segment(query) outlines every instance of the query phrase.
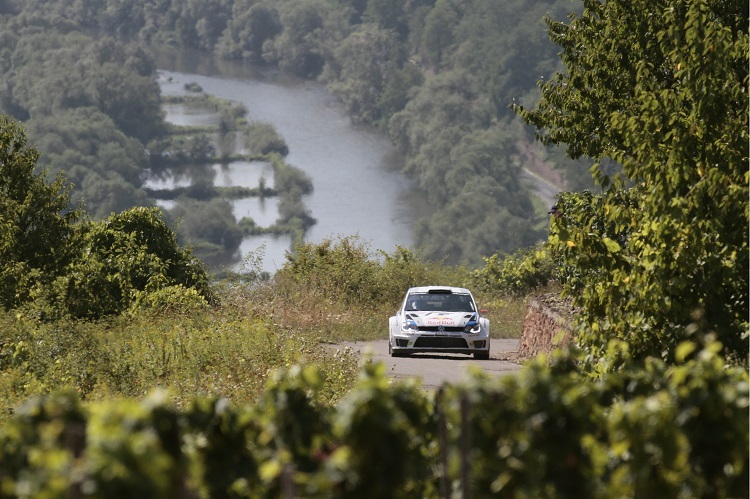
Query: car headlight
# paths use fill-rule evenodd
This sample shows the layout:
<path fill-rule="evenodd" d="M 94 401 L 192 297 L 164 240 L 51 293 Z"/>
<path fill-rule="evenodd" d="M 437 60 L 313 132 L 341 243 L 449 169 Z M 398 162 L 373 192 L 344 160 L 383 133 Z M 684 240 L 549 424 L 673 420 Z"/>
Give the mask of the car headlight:
<path fill-rule="evenodd" d="M 466 324 L 464 328 L 464 332 L 467 333 L 478 334 L 481 330 L 481 326 L 477 316 L 472 316 Z"/>

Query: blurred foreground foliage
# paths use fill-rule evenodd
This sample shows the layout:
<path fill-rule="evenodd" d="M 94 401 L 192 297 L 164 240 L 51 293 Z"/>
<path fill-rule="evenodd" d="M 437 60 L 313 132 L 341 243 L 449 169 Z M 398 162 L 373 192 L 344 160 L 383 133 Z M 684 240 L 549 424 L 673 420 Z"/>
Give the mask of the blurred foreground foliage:
<path fill-rule="evenodd" d="M 744 370 L 725 367 L 713 343 L 692 358 L 673 367 L 655 358 L 644 367 L 632 364 L 599 383 L 580 375 L 566 354 L 536 361 L 518 375 L 491 379 L 477 373 L 467 382 L 427 393 L 411 382 L 390 383 L 383 364 L 365 364 L 356 385 L 335 407 L 323 403 L 324 377 L 318 368 L 293 366 L 273 373 L 257 403 L 239 405 L 218 397 L 198 398 L 177 408 L 158 390 L 139 400 L 107 400 L 83 405 L 75 394 L 63 393 L 33 397 L 0 430 L 0 497 L 31 497 L 73 495 L 78 497 L 189 496 L 212 497 L 445 497 L 464 490 L 478 497 L 746 497 L 748 493 L 748 377 Z M 697 347 L 693 343 L 682 343 L 682 355 Z"/>

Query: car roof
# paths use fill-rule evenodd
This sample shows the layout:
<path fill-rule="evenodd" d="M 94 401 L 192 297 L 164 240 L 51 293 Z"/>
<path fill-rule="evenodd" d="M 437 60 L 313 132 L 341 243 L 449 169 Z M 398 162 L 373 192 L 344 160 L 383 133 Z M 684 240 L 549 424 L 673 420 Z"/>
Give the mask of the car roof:
<path fill-rule="evenodd" d="M 459 294 L 471 294 L 469 290 L 465 288 L 454 287 L 444 286 L 423 286 L 419 287 L 413 287 L 409 289 L 407 294 L 412 293 L 427 293 L 431 290 L 437 290 L 450 291 L 450 293 Z"/>

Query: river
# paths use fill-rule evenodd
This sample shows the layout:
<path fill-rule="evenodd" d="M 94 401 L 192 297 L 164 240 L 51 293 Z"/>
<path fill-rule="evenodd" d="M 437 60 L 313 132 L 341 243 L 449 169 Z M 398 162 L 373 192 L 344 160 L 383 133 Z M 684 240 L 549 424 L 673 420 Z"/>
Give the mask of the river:
<path fill-rule="evenodd" d="M 209 95 L 242 103 L 248 110 L 248 121 L 266 122 L 274 125 L 289 147 L 287 162 L 305 171 L 312 179 L 314 192 L 303 199 L 317 223 L 307 232 L 306 241 L 319 242 L 325 239 L 357 235 L 374 250 L 380 249 L 390 253 L 399 245 L 409 247 L 412 243 L 411 230 L 412 214 L 417 204 L 409 181 L 400 172 L 401 161 L 386 138 L 373 128 L 353 125 L 341 104 L 318 83 L 298 79 L 269 68 L 261 68 L 230 61 L 223 61 L 203 54 L 160 50 L 155 52 L 162 95 L 185 94 L 184 84 L 196 83 Z M 274 272 L 283 265 L 290 239 L 264 236 L 245 239 L 240 248 L 242 258 L 264 245 L 265 254 L 260 265 L 264 271 Z M 242 206 L 234 205 L 237 217 L 250 216 L 260 225 L 273 223 L 276 204 L 272 198 L 264 201 L 250 199 Z M 248 168 L 222 168 L 217 171 L 216 182 L 223 186 L 237 185 L 254 187 L 261 176 L 272 179 L 267 173 L 241 175 Z M 194 115 L 173 106 L 167 113 L 167 119 L 175 123 L 201 125 L 211 121 L 206 116 Z M 162 179 L 157 187 L 164 188 L 179 184 L 180 179 Z"/>

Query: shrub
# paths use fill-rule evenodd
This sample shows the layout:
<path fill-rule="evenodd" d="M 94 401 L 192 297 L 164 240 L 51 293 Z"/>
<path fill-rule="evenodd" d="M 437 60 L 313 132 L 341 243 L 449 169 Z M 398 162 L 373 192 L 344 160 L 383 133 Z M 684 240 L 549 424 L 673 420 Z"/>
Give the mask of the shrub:
<path fill-rule="evenodd" d="M 195 288 L 188 288 L 180 284 L 171 286 L 167 286 L 151 292 L 138 292 L 131 307 L 131 313 L 137 313 L 142 310 L 148 311 L 154 313 L 189 314 L 198 311 L 205 311 L 209 306 L 208 301 Z"/>
<path fill-rule="evenodd" d="M 328 299 L 350 305 L 357 305 L 372 309 L 384 306 L 395 306 L 409 287 L 421 285 L 435 284 L 460 286 L 468 277 L 468 271 L 460 267 L 449 267 L 423 261 L 411 250 L 399 246 L 391 255 L 380 250 L 379 259 L 369 250 L 369 246 L 358 237 L 354 236 L 337 239 L 328 239 L 318 243 L 305 243 L 297 246 L 294 253 L 288 256 L 288 261 L 277 274 L 277 282 L 291 280 L 310 293 L 318 293 Z"/>
<path fill-rule="evenodd" d="M 33 294 L 37 301 L 31 308 L 38 313 L 48 313 L 54 316 L 69 314 L 73 317 L 95 319 L 119 313 L 129 308 L 138 297 L 143 302 L 143 293 L 154 292 L 166 287 L 179 286 L 192 289 L 208 303 L 215 303 L 215 296 L 210 286 L 209 277 L 202 263 L 192 256 L 190 250 L 179 248 L 175 235 L 162 219 L 158 208 L 134 208 L 111 216 L 100 223 L 91 223 L 81 226 L 83 252 L 49 288 L 37 287 Z"/>
<path fill-rule="evenodd" d="M 542 245 L 534 247 L 522 248 L 511 254 L 497 254 L 484 258 L 485 266 L 473 272 L 472 276 L 479 288 L 509 296 L 518 296 L 530 294 L 558 280 L 560 276 L 559 268 L 550 255 L 549 249 Z"/>
<path fill-rule="evenodd" d="M 60 174 L 51 185 L 45 181 L 46 171 L 35 175 L 34 170 L 39 154 L 36 149 L 27 145 L 27 136 L 21 126 L 5 117 L 0 115 L 0 306 L 7 309 L 20 305 L 33 299 L 29 292 L 36 286 L 46 286 L 61 274 L 78 252 L 77 237 L 74 226 L 81 215 L 80 210 L 70 209 L 70 187 Z"/>
<path fill-rule="evenodd" d="M 288 147 L 284 140 L 278 133 L 273 125 L 268 123 L 252 123 L 247 126 L 245 145 L 251 153 L 257 155 L 267 155 L 272 153 L 276 153 L 282 156 L 286 156 L 289 151 Z"/>
<path fill-rule="evenodd" d="M 378 269 L 378 264 L 370 258 L 367 246 L 356 237 L 348 237 L 336 241 L 328 239 L 320 243 L 303 243 L 296 246 L 294 253 L 277 273 L 280 279 L 289 278 L 319 292 L 326 297 L 346 303 L 365 303 L 377 298 L 378 292 L 375 279 Z"/>
<path fill-rule="evenodd" d="M 679 346 L 680 365 L 670 366 L 657 358 L 641 366 L 624 354 L 624 368 L 600 383 L 578 372 L 570 355 L 558 353 L 551 360 L 539 358 L 517 376 L 493 378 L 478 374 L 458 385 L 444 387 L 433 397 L 414 383 L 390 383 L 384 364 L 365 365 L 355 388 L 336 407 L 320 403 L 321 378 L 314 367 L 284 369 L 273 374 L 259 403 L 237 407 L 222 398 L 199 399 L 184 409 L 175 409 L 158 392 L 140 401 L 108 401 L 82 406 L 72 394 L 56 394 L 30 399 L 0 431 L 0 479 L 3 495 L 57 495 L 78 491 L 95 497 L 204 495 L 215 497 L 232 495 L 330 497 L 447 497 L 464 490 L 477 497 L 748 497 L 748 372 L 724 366 L 715 343 L 702 350 L 689 342 Z"/>

